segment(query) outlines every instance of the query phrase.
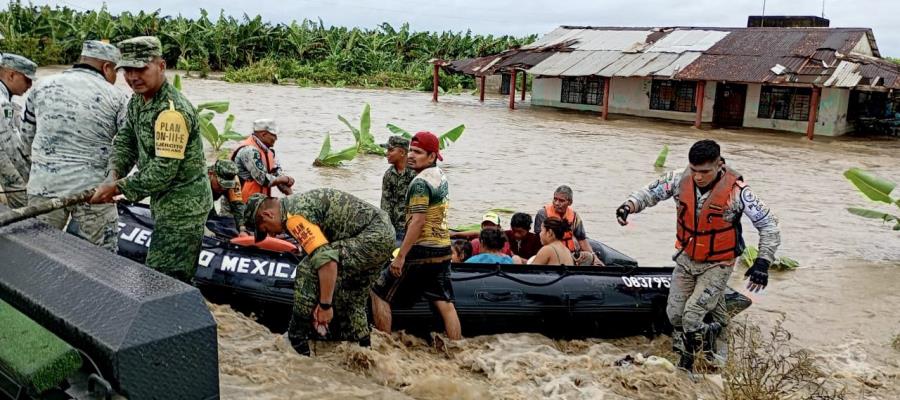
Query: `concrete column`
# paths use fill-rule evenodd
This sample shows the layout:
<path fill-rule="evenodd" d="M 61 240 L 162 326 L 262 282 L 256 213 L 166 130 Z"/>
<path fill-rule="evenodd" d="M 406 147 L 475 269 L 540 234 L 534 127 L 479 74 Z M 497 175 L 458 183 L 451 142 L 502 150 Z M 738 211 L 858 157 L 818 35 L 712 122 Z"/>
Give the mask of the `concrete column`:
<path fill-rule="evenodd" d="M 702 114 L 704 105 L 705 93 L 705 81 L 697 81 L 695 94 L 696 98 L 695 102 L 696 106 L 696 114 L 695 121 L 693 126 L 698 129 L 701 128 L 702 120 Z"/>
<path fill-rule="evenodd" d="M 522 88 L 520 100 L 524 102 L 526 96 L 527 74 L 523 70 L 522 77 Z"/>
<path fill-rule="evenodd" d="M 484 101 L 485 96 L 485 92 L 486 76 L 482 75 L 480 78 L 480 96 L 479 101 L 483 103 Z"/>
<path fill-rule="evenodd" d="M 602 120 L 608 120 L 608 112 L 610 95 L 611 77 L 605 77 L 603 82 L 604 88 L 603 87 L 602 112 Z"/>
<path fill-rule="evenodd" d="M 809 116 L 806 135 L 809 140 L 813 140 L 814 136 L 816 122 L 820 99 L 821 88 L 817 87 L 812 87 L 812 96 L 810 104 Z"/>
<path fill-rule="evenodd" d="M 509 97 L 509 109 L 514 110 L 515 108 L 515 97 L 516 87 L 517 71 L 513 69 L 510 73 Z"/>

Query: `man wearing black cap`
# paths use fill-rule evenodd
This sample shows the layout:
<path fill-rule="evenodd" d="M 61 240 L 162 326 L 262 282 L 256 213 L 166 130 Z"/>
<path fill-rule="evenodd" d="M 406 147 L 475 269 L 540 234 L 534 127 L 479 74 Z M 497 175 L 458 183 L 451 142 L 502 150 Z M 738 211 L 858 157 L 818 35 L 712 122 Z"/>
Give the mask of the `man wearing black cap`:
<path fill-rule="evenodd" d="M 387 169 L 383 177 L 382 188 L 381 207 L 390 217 L 396 232 L 397 243 L 401 243 L 405 235 L 405 229 L 406 219 L 405 215 L 406 201 L 406 196 L 410 183 L 416 175 L 415 171 L 407 166 L 407 155 L 409 144 L 409 140 L 401 136 L 391 136 L 388 143 L 380 145 L 387 150 L 386 157 L 391 166 Z"/>
<path fill-rule="evenodd" d="M 248 199 L 245 226 L 255 231 L 256 240 L 261 241 L 267 235 L 276 235 L 286 231 L 297 240 L 306 255 L 297 266 L 293 314 L 288 330 L 288 337 L 293 348 L 300 354 L 310 355 L 308 340 L 314 337 L 338 340 L 356 341 L 365 346 L 369 344 L 370 334 L 367 313 L 368 290 L 389 258 L 394 245 L 395 233 L 387 214 L 376 207 L 350 194 L 333 189 L 321 188 L 283 198 L 271 198 L 257 192 Z"/>
<path fill-rule="evenodd" d="M 418 173 L 410 185 L 407 196 L 406 236 L 389 268 L 384 270 L 372 290 L 372 306 L 375 325 L 379 330 L 390 332 L 392 321 L 391 307 L 410 307 L 423 297 L 434 305 L 442 317 L 447 335 L 452 340 L 461 339 L 460 323 L 453 303 L 454 297 L 450 279 L 451 244 L 447 219 L 449 204 L 449 186 L 443 171 L 437 167 L 437 161 L 441 159 L 438 137 L 429 132 L 419 132 L 411 140 L 407 165 Z"/>

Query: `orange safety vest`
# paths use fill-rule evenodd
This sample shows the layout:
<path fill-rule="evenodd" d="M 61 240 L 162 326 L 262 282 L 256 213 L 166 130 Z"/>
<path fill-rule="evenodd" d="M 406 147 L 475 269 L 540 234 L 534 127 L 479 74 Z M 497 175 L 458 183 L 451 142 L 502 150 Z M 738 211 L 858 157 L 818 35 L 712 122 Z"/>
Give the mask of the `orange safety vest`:
<path fill-rule="evenodd" d="M 251 147 L 256 149 L 261 154 L 266 172 L 270 174 L 275 173 L 275 155 L 273 150 L 269 149 L 263 149 L 252 134 L 244 140 L 240 144 L 231 154 L 230 159 L 234 161 L 239 151 L 245 147 Z M 241 177 L 241 192 L 244 203 L 248 202 L 250 196 L 255 193 L 261 193 L 267 196 L 271 196 L 271 188 L 260 184 L 253 179 L 245 180 Z"/>
<path fill-rule="evenodd" d="M 570 251 L 575 251 L 575 241 L 573 238 L 573 233 L 576 217 L 572 208 L 568 206 L 564 216 L 560 216 L 555 210 L 552 204 L 547 204 L 544 208 L 548 218 L 551 217 L 555 217 L 567 221 L 571 229 L 564 234 L 562 241 Z"/>
<path fill-rule="evenodd" d="M 735 187 L 744 187 L 742 177 L 728 167 L 713 188 L 709 196 L 697 215 L 695 184 L 687 171 L 680 183 L 677 217 L 676 248 L 685 252 L 693 260 L 698 262 L 717 261 L 727 261 L 735 258 L 742 252 L 743 242 L 741 238 L 740 216 L 736 217 L 734 222 L 725 222 L 723 212 L 731 207 L 732 193 Z"/>

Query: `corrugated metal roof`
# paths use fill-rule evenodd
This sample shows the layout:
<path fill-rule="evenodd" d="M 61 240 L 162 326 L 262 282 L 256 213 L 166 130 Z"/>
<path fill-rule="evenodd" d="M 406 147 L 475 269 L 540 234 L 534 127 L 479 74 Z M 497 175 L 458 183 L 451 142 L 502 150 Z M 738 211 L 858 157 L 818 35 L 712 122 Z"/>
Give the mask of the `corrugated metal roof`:
<path fill-rule="evenodd" d="M 574 44 L 573 48 L 577 50 L 596 51 L 632 51 L 636 48 L 644 47 L 648 37 L 652 32 L 648 30 L 620 31 L 582 30 L 578 37 L 579 42 Z"/>
<path fill-rule="evenodd" d="M 672 62 L 667 66 L 655 72 L 655 76 L 671 78 L 688 65 L 697 59 L 703 53 L 697 52 L 685 52 L 680 55 L 679 58 Z"/>
<path fill-rule="evenodd" d="M 832 87 L 839 87 L 850 88 L 858 85 L 863 78 L 859 71 L 859 65 L 855 63 L 845 61 L 841 61 L 835 69 L 831 76 L 824 82 L 823 86 Z"/>
<path fill-rule="evenodd" d="M 578 63 L 567 70 L 561 75 L 565 76 L 582 76 L 597 75 L 605 67 L 619 59 L 622 53 L 618 51 L 590 51 L 588 56 L 583 59 Z"/>
<path fill-rule="evenodd" d="M 675 30 L 656 42 L 645 51 L 650 52 L 682 53 L 688 51 L 705 51 L 711 47 L 720 40 L 730 33 L 725 31 L 689 30 Z"/>
<path fill-rule="evenodd" d="M 576 51 L 572 52 L 556 53 L 526 71 L 530 73 L 537 75 L 558 76 L 570 68 L 589 55 L 590 52 Z"/>

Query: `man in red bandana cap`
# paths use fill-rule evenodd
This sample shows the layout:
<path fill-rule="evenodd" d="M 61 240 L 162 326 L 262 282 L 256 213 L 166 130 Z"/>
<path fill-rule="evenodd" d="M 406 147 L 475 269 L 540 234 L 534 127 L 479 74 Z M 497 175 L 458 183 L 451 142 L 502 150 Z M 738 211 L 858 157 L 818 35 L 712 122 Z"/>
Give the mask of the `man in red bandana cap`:
<path fill-rule="evenodd" d="M 418 132 L 411 140 L 407 158 L 408 164 L 417 174 L 410 184 L 407 194 L 406 227 L 406 236 L 389 268 L 385 269 L 372 288 L 373 313 L 376 328 L 386 332 L 391 332 L 391 307 L 410 307 L 423 297 L 434 305 L 442 317 L 447 335 L 452 340 L 461 339 L 460 323 L 453 302 L 454 298 L 450 278 L 451 243 L 447 219 L 449 204 L 449 186 L 445 175 L 437 165 L 437 160 L 442 160 L 438 138 L 430 132 Z"/>

